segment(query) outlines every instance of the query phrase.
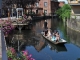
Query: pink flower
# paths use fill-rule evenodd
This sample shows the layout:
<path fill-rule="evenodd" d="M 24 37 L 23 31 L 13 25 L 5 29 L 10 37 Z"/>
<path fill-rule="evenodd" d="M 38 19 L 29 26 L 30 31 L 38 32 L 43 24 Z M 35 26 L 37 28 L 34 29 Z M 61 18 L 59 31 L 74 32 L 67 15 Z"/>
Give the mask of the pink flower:
<path fill-rule="evenodd" d="M 13 54 L 17 53 L 16 52 L 14 48 L 10 48 L 10 50 L 12 53 Z"/>
<path fill-rule="evenodd" d="M 28 52 L 26 51 L 22 51 L 24 56 L 27 56 L 28 54 Z"/>

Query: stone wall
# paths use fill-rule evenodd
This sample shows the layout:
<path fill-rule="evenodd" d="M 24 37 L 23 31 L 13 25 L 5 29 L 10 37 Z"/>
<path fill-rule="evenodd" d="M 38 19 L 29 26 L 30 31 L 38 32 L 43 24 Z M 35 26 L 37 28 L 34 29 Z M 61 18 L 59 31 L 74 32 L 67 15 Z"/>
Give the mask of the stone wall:
<path fill-rule="evenodd" d="M 68 19 L 67 22 L 67 28 L 68 26 L 67 31 L 67 35 L 69 36 L 70 40 L 70 42 L 78 46 L 79 48 L 80 46 L 80 16 L 78 15 L 75 19 L 75 16 L 71 16 L 71 19 Z"/>
<path fill-rule="evenodd" d="M 80 32 L 80 16 L 78 15 L 79 16 L 74 17 L 76 16 L 71 16 L 71 19 L 68 19 L 67 22 L 67 27 L 69 27 L 69 28 L 74 30 Z"/>
<path fill-rule="evenodd" d="M 67 34 L 69 37 L 69 41 L 79 47 L 80 47 L 80 32 L 77 32 L 69 28 L 67 28 Z"/>

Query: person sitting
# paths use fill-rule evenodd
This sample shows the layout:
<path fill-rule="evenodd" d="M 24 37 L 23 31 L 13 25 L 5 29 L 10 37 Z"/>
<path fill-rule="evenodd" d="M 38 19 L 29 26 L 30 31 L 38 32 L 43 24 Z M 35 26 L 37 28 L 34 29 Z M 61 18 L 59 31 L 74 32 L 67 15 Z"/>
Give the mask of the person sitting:
<path fill-rule="evenodd" d="M 47 37 L 50 38 L 51 38 L 51 31 L 52 30 L 48 29 Z"/>
<path fill-rule="evenodd" d="M 57 39 L 55 33 L 53 33 L 51 40 L 54 41 L 58 40 Z"/>
<path fill-rule="evenodd" d="M 58 42 L 60 40 L 60 36 L 58 31 L 54 31 L 53 35 L 51 40 L 54 41 Z"/>
<path fill-rule="evenodd" d="M 55 36 L 56 34 L 56 41 L 59 41 L 60 40 L 60 36 L 58 31 L 57 30 Z"/>

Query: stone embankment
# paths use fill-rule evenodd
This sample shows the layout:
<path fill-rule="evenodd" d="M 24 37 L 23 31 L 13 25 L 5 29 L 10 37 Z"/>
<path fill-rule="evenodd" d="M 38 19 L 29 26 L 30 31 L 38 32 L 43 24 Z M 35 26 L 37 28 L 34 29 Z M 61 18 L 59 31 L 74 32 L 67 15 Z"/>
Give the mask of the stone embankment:
<path fill-rule="evenodd" d="M 74 17 L 68 20 L 67 21 L 67 27 L 73 30 L 80 32 L 80 20 L 77 16 L 76 18 Z"/>
<path fill-rule="evenodd" d="M 70 42 L 74 44 L 79 47 L 80 47 L 80 17 L 76 18 L 72 18 L 67 20 L 67 28 L 68 26 L 67 31 L 67 35 L 69 36 Z"/>

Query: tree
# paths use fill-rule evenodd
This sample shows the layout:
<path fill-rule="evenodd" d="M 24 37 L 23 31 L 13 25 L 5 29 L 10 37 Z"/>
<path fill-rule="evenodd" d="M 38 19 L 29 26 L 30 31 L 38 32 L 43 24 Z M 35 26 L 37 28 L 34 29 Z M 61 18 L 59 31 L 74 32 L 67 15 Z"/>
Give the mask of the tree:
<path fill-rule="evenodd" d="M 71 6 L 69 4 L 65 4 L 65 5 L 57 10 L 56 13 L 59 17 L 60 18 L 63 20 L 67 19 L 65 18 L 70 18 L 71 10 Z"/>

